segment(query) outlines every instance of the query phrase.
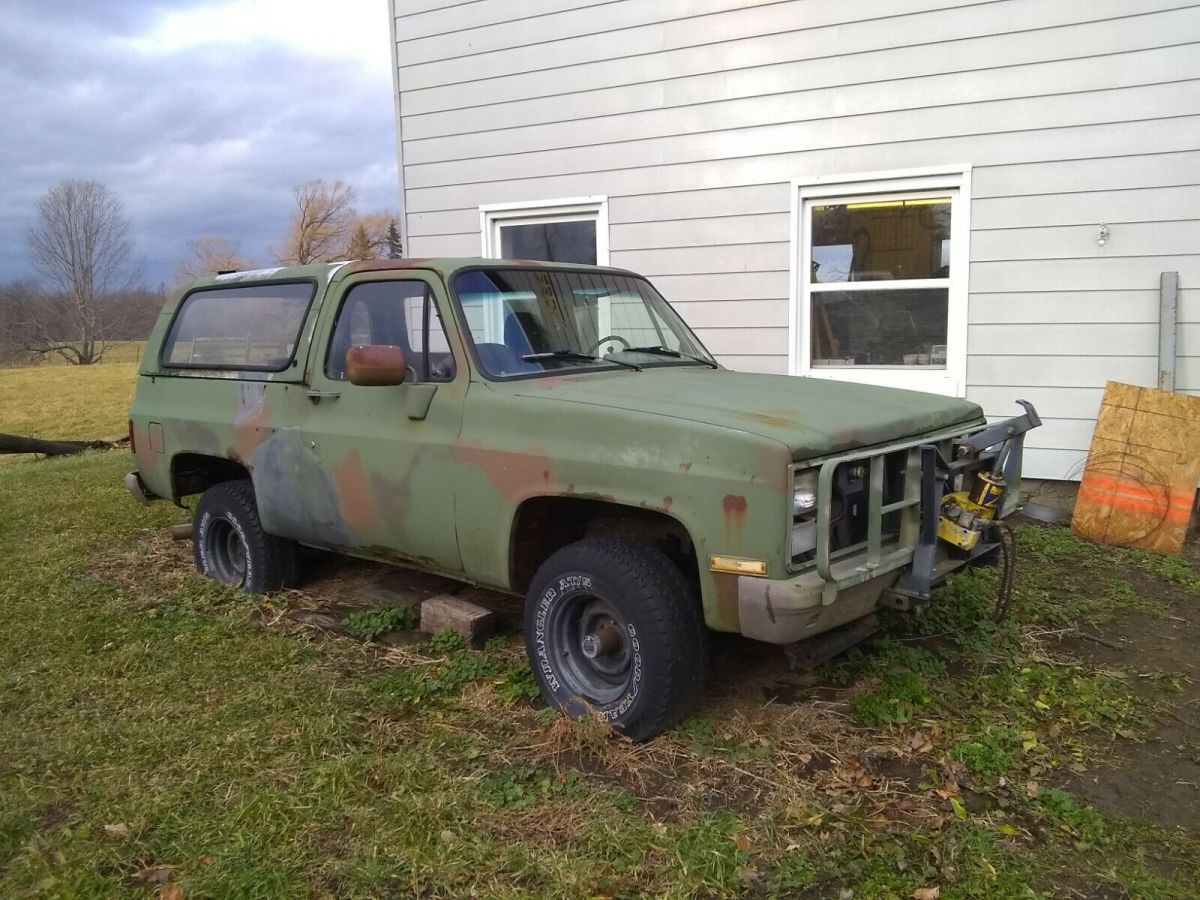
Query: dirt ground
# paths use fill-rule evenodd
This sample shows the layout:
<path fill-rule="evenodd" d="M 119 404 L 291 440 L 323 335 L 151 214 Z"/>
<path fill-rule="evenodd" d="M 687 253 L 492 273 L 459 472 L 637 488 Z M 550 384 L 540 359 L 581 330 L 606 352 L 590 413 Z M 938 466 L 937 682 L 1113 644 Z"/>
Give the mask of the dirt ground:
<path fill-rule="evenodd" d="M 1064 638 L 1061 645 L 1073 655 L 1101 664 L 1138 672 L 1160 672 L 1177 674 L 1180 691 L 1173 708 L 1147 742 L 1115 750 L 1111 767 L 1071 778 L 1066 787 L 1108 814 L 1146 819 L 1167 828 L 1200 829 L 1200 609 L 1186 592 L 1157 586 L 1157 597 L 1167 603 L 1168 614 L 1160 619 L 1134 614 L 1102 628 L 1082 631 L 1093 636 Z M 1190 552 L 1197 551 L 1194 540 Z"/>

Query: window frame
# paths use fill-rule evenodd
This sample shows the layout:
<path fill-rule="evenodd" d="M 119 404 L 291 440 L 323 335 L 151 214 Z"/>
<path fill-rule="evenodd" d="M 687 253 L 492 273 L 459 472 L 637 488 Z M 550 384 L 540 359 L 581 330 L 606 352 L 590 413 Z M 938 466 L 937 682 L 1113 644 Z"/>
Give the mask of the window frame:
<path fill-rule="evenodd" d="M 455 282 L 459 275 L 475 271 L 510 270 L 534 271 L 548 269 L 557 272 L 589 274 L 609 274 L 636 279 L 646 283 L 663 301 L 666 307 L 696 344 L 716 362 L 716 355 L 703 343 L 683 317 L 648 278 L 637 273 L 620 269 L 597 273 L 595 268 L 579 264 L 552 264 L 544 265 L 511 262 L 498 265 L 483 263 L 464 266 L 453 271 L 446 280 L 446 286 L 461 341 L 475 371 L 486 381 L 502 384 L 524 380 L 601 372 L 609 373 L 622 370 L 633 371 L 616 363 L 560 370 L 549 369 L 529 373 L 500 376 L 490 373 L 482 363 L 463 307 L 460 301 Z M 638 364 L 643 368 L 670 367 L 695 367 L 703 364 L 695 362 L 668 361 L 665 357 L 663 363 Z"/>
<path fill-rule="evenodd" d="M 218 283 L 198 286 L 186 292 L 176 305 L 158 350 L 158 362 L 160 369 L 173 370 L 191 370 L 277 374 L 286 371 L 296 365 L 306 325 L 310 319 L 320 286 L 316 277 L 275 279 L 247 282 Z M 307 284 L 312 288 L 293 343 L 292 352 L 285 363 L 277 367 L 244 365 L 238 366 L 169 362 L 166 357 L 169 349 L 173 348 L 172 334 L 190 298 L 198 293 L 286 285 Z"/>
<path fill-rule="evenodd" d="M 386 277 L 358 278 L 343 286 L 340 291 L 324 341 L 324 351 L 315 368 L 322 378 L 330 384 L 351 385 L 347 377 L 336 378 L 330 375 L 328 368 L 342 315 L 355 290 L 362 286 L 395 283 L 408 283 L 421 285 L 423 290 L 421 322 L 422 351 L 411 351 L 411 338 L 407 330 L 407 319 L 405 315 L 406 339 L 410 346 L 405 349 L 406 357 L 410 352 L 419 355 L 423 372 L 409 360 L 408 365 L 418 377 L 406 384 L 451 384 L 460 377 L 461 366 L 443 316 L 437 315 L 450 354 L 455 364 L 455 374 L 449 379 L 434 379 L 429 377 L 428 357 L 430 353 L 428 339 L 434 318 L 433 311 L 438 308 L 437 293 L 433 282 L 428 278 L 416 276 L 397 276 L 392 273 L 368 273 L 373 275 L 382 274 Z"/>
<path fill-rule="evenodd" d="M 481 253 L 484 258 L 500 259 L 501 242 L 500 229 L 505 226 L 582 221 L 594 221 L 596 225 L 596 266 L 609 266 L 609 238 L 608 197 L 603 195 L 591 196 L 481 205 L 479 209 L 481 240 Z M 560 265 L 585 265 L 580 263 L 545 261 Z"/>
<path fill-rule="evenodd" d="M 967 163 L 936 167 L 791 179 L 791 217 L 789 279 L 789 374 L 912 389 L 963 397 L 966 392 L 967 338 L 969 285 L 971 182 L 971 167 Z M 814 203 L 836 204 L 885 195 L 925 195 L 945 193 L 951 198 L 950 275 L 947 284 L 946 368 L 918 366 L 875 366 L 813 367 L 811 355 L 812 295 L 810 289 L 812 246 L 809 210 Z M 830 290 L 840 289 L 877 291 L 942 287 L 942 279 L 903 279 L 894 281 L 830 283 Z"/>

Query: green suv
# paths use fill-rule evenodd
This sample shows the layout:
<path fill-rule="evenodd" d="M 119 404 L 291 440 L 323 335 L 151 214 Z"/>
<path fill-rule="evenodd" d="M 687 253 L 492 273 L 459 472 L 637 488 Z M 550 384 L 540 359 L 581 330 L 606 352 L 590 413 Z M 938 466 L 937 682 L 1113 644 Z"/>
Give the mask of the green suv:
<path fill-rule="evenodd" d="M 721 367 L 648 280 L 620 269 L 480 259 L 433 259 L 325 264 L 223 274 L 191 284 L 163 309 L 141 363 L 130 425 L 136 468 L 125 484 L 141 501 L 199 496 L 192 530 L 198 571 L 258 594 L 296 583 L 299 545 L 419 568 L 525 598 L 525 637 L 531 666 L 547 701 L 570 714 L 597 714 L 634 740 L 653 736 L 683 716 L 706 681 L 708 630 L 738 633 L 770 644 L 791 645 L 860 620 L 883 604 L 906 607 L 924 600 L 939 577 L 997 544 L 987 539 L 964 551 L 937 536 L 945 517 L 943 495 L 988 466 L 1012 484 L 1019 478 L 1021 431 L 1037 422 L 989 428 L 977 404 L 941 396 L 818 379 L 736 373 Z"/>

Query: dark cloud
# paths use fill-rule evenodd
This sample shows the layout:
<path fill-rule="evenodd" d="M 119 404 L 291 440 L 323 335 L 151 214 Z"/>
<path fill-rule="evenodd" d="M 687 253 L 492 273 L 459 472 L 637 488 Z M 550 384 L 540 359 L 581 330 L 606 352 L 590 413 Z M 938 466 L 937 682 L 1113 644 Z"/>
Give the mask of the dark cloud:
<path fill-rule="evenodd" d="M 70 16 L 46 9 L 53 4 L 10 1 L 0 25 L 0 96 L 6 97 L 0 135 L 0 282 L 29 273 L 23 231 L 32 220 L 37 199 L 51 184 L 66 178 L 91 178 L 107 184 L 125 202 L 148 283 L 166 280 L 190 238 L 208 232 L 239 239 L 244 254 L 267 261 L 267 248 L 283 232 L 293 185 L 313 177 L 344 178 L 359 190 L 361 209 L 397 208 L 392 88 L 386 72 L 371 72 L 354 60 L 310 55 L 276 42 L 225 44 L 164 53 L 141 47 L 133 39 L 146 33 L 164 4 L 145 2 L 74 3 Z M 386 47 L 386 23 L 380 22 L 378 40 Z"/>

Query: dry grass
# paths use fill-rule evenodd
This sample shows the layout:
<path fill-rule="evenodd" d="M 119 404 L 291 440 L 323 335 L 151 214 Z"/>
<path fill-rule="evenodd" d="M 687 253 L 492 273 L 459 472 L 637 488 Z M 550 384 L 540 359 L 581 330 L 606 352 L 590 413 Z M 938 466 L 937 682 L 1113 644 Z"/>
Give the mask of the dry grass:
<path fill-rule="evenodd" d="M 120 361 L 84 367 L 63 365 L 43 365 L 0 370 L 0 432 L 49 439 L 113 439 L 123 436 L 127 430 L 128 409 L 132 400 L 137 362 Z M 32 454 L 0 456 L 0 465 L 32 459 Z"/>

